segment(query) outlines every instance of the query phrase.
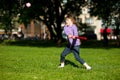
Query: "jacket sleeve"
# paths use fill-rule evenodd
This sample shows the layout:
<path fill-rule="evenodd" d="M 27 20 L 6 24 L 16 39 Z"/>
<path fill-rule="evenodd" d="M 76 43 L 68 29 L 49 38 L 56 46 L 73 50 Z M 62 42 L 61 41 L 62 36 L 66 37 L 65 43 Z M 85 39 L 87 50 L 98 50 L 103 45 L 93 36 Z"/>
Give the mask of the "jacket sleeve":
<path fill-rule="evenodd" d="M 78 36 L 78 30 L 76 25 L 74 25 L 73 28 L 73 36 Z"/>

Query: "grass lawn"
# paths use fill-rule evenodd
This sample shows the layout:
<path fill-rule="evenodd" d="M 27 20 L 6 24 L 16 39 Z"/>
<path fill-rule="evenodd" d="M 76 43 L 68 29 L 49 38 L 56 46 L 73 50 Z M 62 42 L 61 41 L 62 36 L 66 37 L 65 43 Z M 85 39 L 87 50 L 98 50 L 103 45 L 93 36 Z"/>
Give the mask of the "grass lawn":
<path fill-rule="evenodd" d="M 74 54 L 69 54 L 66 58 L 66 64 L 64 68 L 58 68 L 59 63 L 60 55 L 64 48 L 65 47 L 57 47 L 51 46 L 51 47 L 29 46 L 5 45 L 0 45 L 0 80 L 120 80 L 120 61 L 119 63 L 120 57 L 120 49 L 118 48 L 107 48 L 109 49 L 101 48 L 80 48 L 81 53 L 81 57 L 90 65 L 91 65 L 93 69 L 89 71 L 88 71 L 80 64 L 76 61 L 73 55 Z"/>

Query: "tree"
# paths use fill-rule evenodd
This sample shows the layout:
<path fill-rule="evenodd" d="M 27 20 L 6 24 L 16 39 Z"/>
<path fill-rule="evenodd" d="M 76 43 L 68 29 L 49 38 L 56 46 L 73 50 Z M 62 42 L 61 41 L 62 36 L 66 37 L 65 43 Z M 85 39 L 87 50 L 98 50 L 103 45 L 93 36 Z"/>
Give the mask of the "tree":
<path fill-rule="evenodd" d="M 17 13 L 17 11 L 16 11 L 18 8 L 17 4 L 18 6 L 18 0 L 0 0 L 0 12 L 1 22 L 3 26 L 2 28 L 6 31 L 5 32 L 6 34 L 9 30 L 11 32 L 13 28 L 12 24 L 12 20 L 13 18 Z M 9 3 L 9 4 L 8 5 L 8 3 Z"/>
<path fill-rule="evenodd" d="M 83 0 L 29 0 L 30 4 L 31 2 L 31 7 L 27 8 L 28 7 L 25 7 L 21 9 L 21 13 L 19 14 L 21 14 L 20 19 L 22 22 L 29 22 L 29 20 L 34 19 L 36 19 L 44 22 L 47 26 L 50 32 L 52 40 L 54 38 L 58 40 L 62 38 L 61 31 L 62 33 L 62 30 L 61 25 L 64 20 L 64 18 L 67 13 L 71 13 L 76 15 L 81 13 L 81 5 L 82 7 L 85 3 L 85 1 Z M 26 0 L 22 0 L 23 5 L 29 1 Z M 64 2 L 65 1 L 67 2 Z"/>
<path fill-rule="evenodd" d="M 14 27 L 12 21 L 13 23 L 13 18 L 17 15 L 17 11 L 19 7 L 18 6 L 19 3 L 18 0 L 0 0 L 0 11 L 1 23 L 1 27 L 3 30 L 4 28 L 5 34 L 7 34 L 11 35 L 12 31 L 12 30 Z"/>
<path fill-rule="evenodd" d="M 18 16 L 16 15 L 20 14 L 19 18 L 19 22 L 22 23 L 27 24 L 32 20 L 36 19 L 44 22 L 47 26 L 50 32 L 51 36 L 52 39 L 56 39 L 58 40 L 62 38 L 61 31 L 62 33 L 62 29 L 61 25 L 64 20 L 65 15 L 69 13 L 71 13 L 75 15 L 81 14 L 81 7 L 86 3 L 85 0 L 7 0 L 9 1 L 4 0 L 0 0 L 0 11 L 4 13 L 2 13 L 3 20 L 2 23 L 6 25 L 5 29 L 6 28 L 8 27 L 8 24 L 11 25 L 11 22 L 14 16 Z M 26 3 L 29 2 L 31 3 L 31 6 L 30 7 L 26 7 Z M 8 3 L 10 4 L 7 4 Z M 4 20 L 5 19 L 7 20 Z"/>
<path fill-rule="evenodd" d="M 96 16 L 97 16 L 101 19 L 102 19 L 104 24 L 108 24 L 105 26 L 116 25 L 116 29 L 115 27 L 116 32 L 115 35 L 117 36 L 118 44 L 119 46 L 120 44 L 119 39 L 118 34 L 119 36 L 120 24 L 120 0 L 91 0 L 90 3 L 90 14 Z"/>

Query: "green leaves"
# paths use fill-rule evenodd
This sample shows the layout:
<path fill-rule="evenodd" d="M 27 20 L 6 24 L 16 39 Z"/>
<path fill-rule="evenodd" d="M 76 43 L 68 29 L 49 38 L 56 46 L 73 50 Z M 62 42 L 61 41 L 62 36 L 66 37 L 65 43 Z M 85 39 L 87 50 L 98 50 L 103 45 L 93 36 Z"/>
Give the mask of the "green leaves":
<path fill-rule="evenodd" d="M 117 12 L 117 15 L 119 12 L 118 11 L 120 9 L 120 7 L 119 7 L 120 5 L 118 5 L 120 2 L 119 0 L 91 0 L 90 6 L 91 4 L 90 13 L 91 15 L 94 15 L 99 17 L 102 18 L 103 20 L 109 20 L 110 17 L 112 16 L 115 16 L 115 15 L 111 15 L 111 14 L 114 14 L 114 12 Z M 118 9 L 119 8 L 119 9 Z"/>

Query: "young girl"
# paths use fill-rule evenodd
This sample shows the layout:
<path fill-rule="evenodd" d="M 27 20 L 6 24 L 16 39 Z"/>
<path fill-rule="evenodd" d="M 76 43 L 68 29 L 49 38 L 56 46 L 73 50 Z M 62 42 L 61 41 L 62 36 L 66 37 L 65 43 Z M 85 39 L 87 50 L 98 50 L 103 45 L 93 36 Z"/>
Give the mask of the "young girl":
<path fill-rule="evenodd" d="M 90 70 L 91 68 L 84 60 L 80 58 L 79 53 L 80 43 L 80 39 L 75 38 L 79 35 L 78 34 L 75 18 L 71 15 L 67 15 L 66 20 L 66 25 L 64 27 L 64 32 L 67 36 L 68 42 L 68 44 L 64 50 L 61 54 L 60 59 L 60 64 L 59 68 L 60 68 L 64 67 L 65 63 L 65 59 L 66 55 L 67 55 L 71 52 L 73 52 L 74 55 L 77 61 L 78 61 L 83 65 L 84 65 L 87 70 Z"/>

